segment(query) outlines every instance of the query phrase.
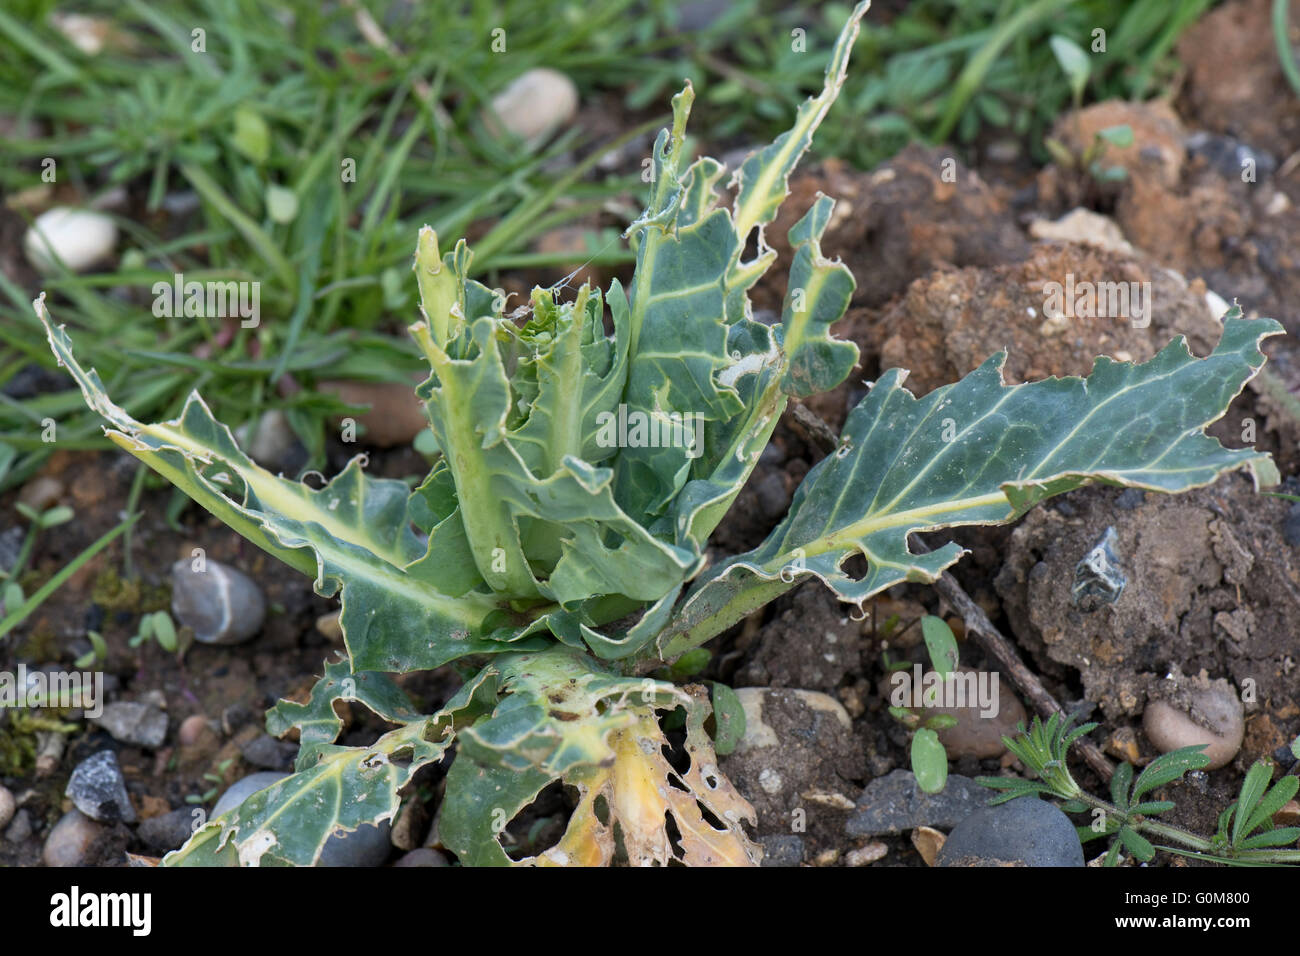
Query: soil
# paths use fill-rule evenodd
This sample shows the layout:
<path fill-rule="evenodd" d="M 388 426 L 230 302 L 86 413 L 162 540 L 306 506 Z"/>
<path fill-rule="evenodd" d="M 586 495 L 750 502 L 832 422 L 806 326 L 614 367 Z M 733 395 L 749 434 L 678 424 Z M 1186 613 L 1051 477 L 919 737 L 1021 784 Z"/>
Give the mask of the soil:
<path fill-rule="evenodd" d="M 805 403 L 836 429 L 883 368 L 903 366 L 917 395 L 954 381 L 1005 347 L 1007 382 L 1088 372 L 1097 353 L 1142 361 L 1180 333 L 1201 356 L 1218 340 L 1206 291 L 1282 322 L 1292 335 L 1267 343 L 1275 390 L 1252 384 L 1210 431 L 1227 445 L 1270 451 L 1285 475 L 1300 469 L 1300 426 L 1277 395 L 1300 389 L 1300 259 L 1300 105 L 1276 66 L 1266 0 L 1235 0 L 1210 11 L 1178 44 L 1186 72 L 1172 102 L 1099 104 L 1060 119 L 1054 136 L 1079 156 L 1101 128 L 1128 123 L 1134 146 L 1104 152 L 1103 165 L 1124 168 L 1123 181 L 1101 183 L 1075 166 L 967 168 L 950 149 L 911 146 L 871 171 L 829 161 L 796 176 L 791 198 L 767 234 L 781 258 L 754 293 L 755 309 L 780 310 L 790 256 L 784 234 L 821 191 L 838 200 L 822 249 L 848 264 L 859 284 L 838 334 L 859 344 L 861 362 L 843 386 Z M 926 536 L 932 546 L 952 538 L 972 551 L 954 572 L 1060 703 L 1102 724 L 1092 737 L 1115 757 L 1145 762 L 1155 754 L 1140 725 L 1149 693 L 1173 666 L 1250 688 L 1244 746 L 1232 764 L 1165 789 L 1180 806 L 1171 821 L 1210 833 L 1251 762 L 1264 756 L 1288 767 L 1283 746 L 1300 732 L 1300 640 L 1293 622 L 1300 616 L 1300 517 L 1287 501 L 1256 494 L 1246 478 L 1236 475 L 1177 498 L 1103 488 L 1079 490 L 1033 511 L 1013 528 L 966 529 Z M 141 817 L 160 815 L 254 770 L 243 750 L 261 734 L 262 713 L 277 697 L 304 695 L 335 646 L 313 624 L 334 603 L 313 595 L 309 581 L 272 560 L 191 506 L 181 512 L 179 531 L 167 524 L 168 489 L 145 490 L 129 551 L 136 578 L 122 579 L 124 545 L 118 542 L 72 577 L 0 651 L 0 669 L 70 662 L 87 649 L 86 630 L 98 629 L 109 646 L 110 701 L 163 692 L 170 721 L 167 743 L 156 753 L 120 744 L 98 729 L 78 730 L 54 773 L 37 778 L 28 760 L 2 779 L 36 823 L 25 841 L 0 840 L 0 865 L 39 865 L 42 840 L 68 805 L 62 791 L 77 760 L 106 746 L 116 750 Z M 933 590 L 905 584 L 880 597 L 861 622 L 816 584 L 803 586 L 718 639 L 707 677 L 742 686 L 823 691 L 843 703 L 852 726 L 819 751 L 808 708 L 791 698 L 772 712 L 773 729 L 794 735 L 802 783 L 855 802 L 867 782 L 908 764 L 908 735 L 879 694 L 885 654 L 911 661 L 925 658 L 914 623 L 924 613 L 950 614 Z M 168 565 L 197 546 L 256 578 L 273 608 L 261 636 L 231 647 L 192 646 L 180 661 L 151 643 L 128 647 L 142 613 L 169 606 Z M 136 468 L 125 454 L 58 452 L 40 473 L 61 480 L 78 520 L 40 538 L 29 579 L 42 581 L 117 522 Z M 710 545 L 716 556 L 753 547 L 778 522 L 797 484 L 820 456 L 788 412 L 760 464 Z M 1044 283 L 1067 277 L 1151 282 L 1153 310 L 1149 328 L 1114 319 L 1055 319 L 1044 314 Z M 1111 526 L 1126 584 L 1116 601 L 1086 613 L 1070 601 L 1077 563 Z M 1114 218 L 1129 249 L 1036 239 L 1032 222 L 1057 219 L 1078 206 Z M 831 800 L 810 805 L 799 860 L 841 863 L 855 844 L 843 833 L 844 808 Z M 772 849 L 791 833 L 787 805 L 775 803 L 741 761 L 733 761 L 735 782 L 760 811 L 756 836 Z M 529 815 L 511 824 L 521 842 L 548 843 L 573 797 L 554 787 Z M 436 708 L 457 686 L 454 673 L 440 671 L 403 682 L 420 704 Z M 125 864 L 121 851 L 153 854 L 128 827 L 109 832 L 104 865 Z M 398 476 L 419 471 L 419 457 L 393 452 L 372 454 L 372 470 Z M 887 837 L 883 865 L 923 865 L 906 837 Z M 413 791 L 433 816 L 442 766 L 421 775 Z M 968 776 L 1003 771 L 1003 760 L 962 758 L 951 769 Z M 193 713 L 210 724 L 194 744 L 179 745 L 176 730 Z M 344 740 L 364 740 L 376 730 L 358 716 Z M 1096 793 L 1106 792 L 1094 773 L 1079 763 L 1075 776 Z M 976 646 L 962 640 L 962 664 L 987 666 Z M 508 289 L 527 290 L 532 274 L 502 276 Z M 13 492 L 0 499 L 6 524 L 16 524 Z M 1253 181 L 1242 178 L 1241 158 L 1253 160 Z M 564 250 L 570 237 L 556 236 L 546 248 Z M 15 744 L 0 725 L 0 747 Z"/>

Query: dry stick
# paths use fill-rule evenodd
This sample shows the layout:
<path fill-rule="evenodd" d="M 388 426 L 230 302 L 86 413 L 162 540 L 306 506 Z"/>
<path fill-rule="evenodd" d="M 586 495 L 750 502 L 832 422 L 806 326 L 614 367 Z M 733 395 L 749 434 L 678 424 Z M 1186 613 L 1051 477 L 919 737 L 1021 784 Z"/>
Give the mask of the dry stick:
<path fill-rule="evenodd" d="M 998 664 L 999 668 L 1030 701 L 1037 712 L 1045 718 L 1057 713 L 1064 717 L 1068 714 L 1036 676 L 1022 661 L 1014 646 L 992 623 L 981 607 L 970 597 L 951 574 L 945 571 L 935 583 L 942 597 L 961 615 L 967 633 L 973 635 L 976 641 Z M 807 441 L 827 454 L 835 449 L 839 441 L 832 427 L 804 405 L 796 404 L 793 409 L 795 430 Z M 1084 760 L 1106 783 L 1115 772 L 1111 762 L 1095 744 L 1085 736 L 1077 739 L 1075 744 Z M 914 552 L 926 553 L 930 550 L 913 535 L 908 543 Z"/>

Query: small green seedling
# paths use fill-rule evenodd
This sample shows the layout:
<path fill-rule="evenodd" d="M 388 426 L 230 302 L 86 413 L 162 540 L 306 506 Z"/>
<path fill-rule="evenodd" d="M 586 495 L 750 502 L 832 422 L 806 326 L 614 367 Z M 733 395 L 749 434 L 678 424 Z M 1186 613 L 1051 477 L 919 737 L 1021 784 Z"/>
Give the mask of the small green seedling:
<path fill-rule="evenodd" d="M 179 647 L 178 636 L 174 624 L 168 612 L 162 610 L 142 615 L 137 633 L 128 640 L 128 645 L 135 650 L 151 639 L 155 640 L 161 648 L 169 653 L 175 653 Z"/>
<path fill-rule="evenodd" d="M 1238 866 L 1300 863 L 1300 827 L 1275 827 L 1272 817 L 1300 790 L 1300 778 L 1285 775 L 1270 787 L 1273 765 L 1259 760 L 1247 772 L 1238 798 L 1219 816 L 1217 833 L 1207 838 L 1154 819 L 1176 807 L 1172 801 L 1151 799 L 1155 791 L 1208 764 L 1203 745 L 1181 748 L 1151 761 L 1135 779 L 1133 766 L 1126 762 L 1119 765 L 1110 781 L 1111 801 L 1100 800 L 1083 790 L 1072 777 L 1066 761 L 1070 744 L 1099 726 L 1093 722 L 1073 728 L 1057 714 L 1044 723 L 1036 716 L 1027 731 L 1022 722 L 1017 738 L 1003 738 L 1008 748 L 1038 780 L 1011 777 L 980 777 L 977 783 L 1003 792 L 989 801 L 993 805 L 1026 795 L 1045 796 L 1061 801 L 1061 809 L 1069 813 L 1088 813 L 1091 821 L 1077 828 L 1081 840 L 1110 839 L 1103 865 L 1116 866 L 1123 850 L 1140 862 L 1150 862 L 1158 850 L 1192 858 Z"/>
<path fill-rule="evenodd" d="M 913 707 L 891 706 L 888 712 L 914 732 L 910 748 L 911 766 L 919 787 L 925 792 L 934 793 L 941 792 L 946 784 L 949 758 L 937 732 L 957 725 L 957 719 L 947 714 L 936 714 L 923 718 Z M 957 667 L 959 653 L 956 639 L 949 625 L 941 617 L 926 615 L 919 619 L 933 672 L 943 678 Z M 912 665 L 907 662 L 890 662 L 886 660 L 887 672 L 908 671 Z"/>
<path fill-rule="evenodd" d="M 75 666 L 80 669 L 86 669 L 97 663 L 103 663 L 107 658 L 107 645 L 103 638 L 97 631 L 90 630 L 86 633 L 92 649 L 75 659 Z"/>

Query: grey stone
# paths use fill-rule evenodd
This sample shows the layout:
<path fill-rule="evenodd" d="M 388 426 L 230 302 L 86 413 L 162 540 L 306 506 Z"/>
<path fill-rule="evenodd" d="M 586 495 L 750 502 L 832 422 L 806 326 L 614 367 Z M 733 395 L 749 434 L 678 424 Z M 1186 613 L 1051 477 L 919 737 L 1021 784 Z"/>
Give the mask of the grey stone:
<path fill-rule="evenodd" d="M 156 851 L 167 852 L 180 848 L 189 838 L 193 831 L 194 815 L 194 808 L 183 807 L 164 814 L 142 821 L 136 831 L 139 838 Z"/>
<path fill-rule="evenodd" d="M 211 644 L 237 644 L 249 639 L 260 630 L 266 614 L 266 602 L 261 590 L 255 582 L 238 570 L 211 559 L 203 561 L 201 572 L 195 570 L 190 559 L 181 559 L 172 566 L 172 611 L 181 623 L 192 628 L 199 642 Z"/>
<path fill-rule="evenodd" d="M 0 784 L 0 829 L 4 829 L 12 819 L 15 813 L 16 807 L 16 802 L 12 793 L 4 786 Z"/>
<path fill-rule="evenodd" d="M 137 701 L 110 703 L 104 706 L 102 715 L 91 721 L 107 731 L 112 737 L 121 742 L 157 750 L 164 743 L 168 726 L 168 716 L 156 707 Z"/>
<path fill-rule="evenodd" d="M 1045 867 L 1082 867 L 1084 863 L 1082 847 L 1074 826 L 1066 815 L 1049 803 L 1033 797 L 1021 797 L 994 807 L 983 807 L 970 814 L 952 830 L 938 856 L 937 865 L 943 867 L 1014 866 Z"/>
<path fill-rule="evenodd" d="M 918 786 L 912 771 L 896 769 L 885 776 L 871 780 L 857 801 L 857 807 L 846 823 L 846 833 L 852 837 L 864 837 L 885 834 L 899 834 L 923 825 L 941 829 L 954 826 L 993 796 L 993 792 L 962 775 L 949 774 L 944 790 L 936 794 L 928 794 Z"/>
<path fill-rule="evenodd" d="M 396 867 L 445 867 L 451 865 L 446 857 L 436 850 L 429 848 L 417 848 L 406 853 L 392 865 Z"/>
<path fill-rule="evenodd" d="M 136 814 L 130 800 L 116 755 L 110 749 L 95 754 L 81 762 L 74 770 L 70 778 L 65 795 L 72 799 L 76 807 L 90 818 L 103 822 L 135 822 Z"/>
<path fill-rule="evenodd" d="M 92 847 L 103 831 L 101 826 L 78 810 L 74 809 L 65 814 L 55 825 L 47 837 L 42 853 L 44 863 L 51 867 L 81 866 L 85 864 Z"/>
<path fill-rule="evenodd" d="M 325 867 L 375 867 L 385 863 L 392 850 L 390 841 L 391 821 L 385 821 L 381 824 L 363 826 L 354 831 L 330 837 L 322 850 L 318 865 Z M 245 777 L 231 785 L 216 803 L 212 815 L 214 819 L 239 806 L 250 796 L 291 775 L 272 771 L 263 771 Z"/>
<path fill-rule="evenodd" d="M 8 574 L 15 567 L 26 533 L 22 527 L 16 525 L 0 532 L 0 571 Z"/>
<path fill-rule="evenodd" d="M 245 760 L 254 766 L 268 770 L 288 771 L 292 766 L 297 748 L 292 744 L 278 740 L 268 735 L 262 735 L 242 747 L 241 752 Z"/>
<path fill-rule="evenodd" d="M 17 845 L 25 842 L 32 834 L 33 828 L 29 812 L 24 808 L 20 808 L 15 814 L 13 819 L 4 835 L 6 840 Z"/>
<path fill-rule="evenodd" d="M 797 867 L 804 861 L 805 847 L 803 839 L 796 834 L 771 834 L 760 839 L 763 849 L 762 867 Z"/>

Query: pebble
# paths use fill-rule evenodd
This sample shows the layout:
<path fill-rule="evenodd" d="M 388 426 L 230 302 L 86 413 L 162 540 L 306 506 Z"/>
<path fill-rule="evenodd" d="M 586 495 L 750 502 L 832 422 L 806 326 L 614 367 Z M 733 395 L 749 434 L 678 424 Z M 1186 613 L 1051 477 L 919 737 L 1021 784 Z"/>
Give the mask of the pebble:
<path fill-rule="evenodd" d="M 120 742 L 152 749 L 158 749 L 164 742 L 168 725 L 168 716 L 156 707 L 136 701 L 110 703 L 104 706 L 102 715 L 97 718 L 92 718 L 92 722 L 106 730 L 112 737 Z"/>
<path fill-rule="evenodd" d="M 194 818 L 194 807 L 183 807 L 142 821 L 137 828 L 137 836 L 155 851 L 167 852 L 180 848 L 189 838 L 193 831 Z"/>
<path fill-rule="evenodd" d="M 320 633 L 331 641 L 337 643 L 342 643 L 344 639 L 343 630 L 340 621 L 341 611 L 335 611 L 328 614 L 322 615 L 316 619 L 315 626 Z"/>
<path fill-rule="evenodd" d="M 63 483 L 55 478 L 47 476 L 38 476 L 25 484 L 18 496 L 17 502 L 26 505 L 40 514 L 56 504 L 62 498 L 65 489 Z"/>
<path fill-rule="evenodd" d="M 1055 221 L 1036 219 L 1030 225 L 1030 233 L 1034 238 L 1052 241 L 1081 243 L 1131 256 L 1133 250 L 1114 221 L 1098 213 L 1082 208 L 1077 208 Z"/>
<path fill-rule="evenodd" d="M 392 849 L 390 841 L 391 822 L 385 821 L 379 825 L 365 825 L 352 832 L 336 835 L 327 840 L 317 865 L 324 867 L 373 867 L 385 864 Z M 210 817 L 214 819 L 237 807 L 253 794 L 291 775 L 283 772 L 264 771 L 249 775 L 235 782 L 218 800 Z"/>
<path fill-rule="evenodd" d="M 261 629 L 266 613 L 266 602 L 261 590 L 255 582 L 240 571 L 211 559 L 206 560 L 203 571 L 194 571 L 190 559 L 181 559 L 172 565 L 172 610 L 180 623 L 193 629 L 197 641 L 208 644 L 237 644 L 249 639 Z"/>
<path fill-rule="evenodd" d="M 289 770 L 292 766 L 297 749 L 294 745 L 264 734 L 241 747 L 242 756 L 250 765 L 269 770 L 282 771 Z"/>
<path fill-rule="evenodd" d="M 79 810 L 91 818 L 104 822 L 135 822 L 136 814 L 130 800 L 116 755 L 110 750 L 104 750 L 85 759 L 74 769 L 65 792 Z"/>
<path fill-rule="evenodd" d="M 178 733 L 178 742 L 183 746 L 193 746 L 209 727 L 208 719 L 202 714 L 195 714 L 188 717 L 181 723 Z"/>
<path fill-rule="evenodd" d="M 16 525 L 0 531 L 0 571 L 7 575 L 11 573 L 17 562 L 27 532 L 20 526 Z"/>
<path fill-rule="evenodd" d="M 25 255 L 38 272 L 49 274 L 57 271 L 55 255 L 73 272 L 81 272 L 110 255 L 117 244 L 118 230 L 112 219 L 102 213 L 66 207 L 55 207 L 37 217 L 24 236 L 23 245 Z"/>
<path fill-rule="evenodd" d="M 1082 867 L 1084 863 L 1083 851 L 1074 825 L 1066 815 L 1049 803 L 1033 797 L 1020 797 L 994 807 L 980 807 L 955 826 L 937 855 L 937 865 L 943 867 L 1021 866 L 1042 867 Z"/>
<path fill-rule="evenodd" d="M 289 471 L 294 457 L 300 444 L 283 409 L 270 409 L 256 421 L 251 439 L 239 438 L 246 452 L 255 462 L 271 471 Z"/>
<path fill-rule="evenodd" d="M 761 477 L 756 488 L 758 509 L 764 518 L 775 521 L 785 516 L 791 501 L 791 494 L 787 489 L 783 475 L 780 471 L 772 470 Z"/>
<path fill-rule="evenodd" d="M 930 827 L 922 826 L 912 831 L 911 841 L 927 866 L 934 866 L 938 856 L 946 841 L 945 835 L 941 832 Z"/>
<path fill-rule="evenodd" d="M 850 837 L 867 837 L 885 834 L 900 834 L 920 826 L 952 827 L 989 799 L 990 792 L 967 777 L 957 774 L 949 774 L 943 792 L 929 794 L 920 789 L 911 770 L 895 769 L 885 776 L 872 780 L 857 801 L 857 808 L 846 823 L 846 831 Z"/>
<path fill-rule="evenodd" d="M 843 857 L 845 865 L 851 867 L 859 867 L 868 865 L 884 858 L 888 852 L 887 845 L 878 841 L 874 841 L 850 851 Z"/>
<path fill-rule="evenodd" d="M 797 867 L 805 860 L 805 846 L 803 838 L 794 834 L 773 834 L 761 836 L 759 841 L 763 847 L 762 867 Z"/>
<path fill-rule="evenodd" d="M 565 75 L 555 70 L 544 68 L 535 68 L 525 72 L 494 97 L 489 110 L 485 111 L 483 118 L 485 125 L 495 132 L 502 130 L 531 144 L 535 144 L 545 139 L 548 134 L 573 119 L 576 114 L 579 100 L 576 85 Z"/>
<path fill-rule="evenodd" d="M 396 867 L 445 867 L 451 865 L 446 857 L 434 849 L 428 848 L 417 848 L 406 853 L 392 865 Z"/>
<path fill-rule="evenodd" d="M 33 829 L 30 815 L 25 808 L 20 808 L 15 815 L 4 835 L 6 840 L 15 844 L 20 844 L 24 842 L 31 836 Z"/>
<path fill-rule="evenodd" d="M 1283 537 L 1287 544 L 1293 547 L 1300 547 L 1300 503 L 1293 503 L 1288 511 L 1288 515 L 1283 524 Z"/>
<path fill-rule="evenodd" d="M 42 856 L 45 865 L 52 867 L 83 866 L 92 846 L 103 830 L 101 826 L 78 810 L 74 809 L 67 812 L 55 825 L 49 834 L 43 847 Z"/>
<path fill-rule="evenodd" d="M 1181 679 L 1182 705 L 1171 700 L 1156 699 L 1149 701 L 1143 716 L 1143 730 L 1157 749 L 1165 753 L 1187 746 L 1207 745 L 1203 753 L 1211 760 L 1204 770 L 1218 769 L 1229 763 L 1241 748 L 1244 734 L 1244 716 L 1242 704 L 1234 689 L 1223 678 L 1212 682 L 1203 676 L 1195 679 Z"/>
<path fill-rule="evenodd" d="M 14 817 L 16 810 L 16 802 L 12 793 L 5 787 L 0 784 L 0 829 L 4 829 Z"/>
<path fill-rule="evenodd" d="M 318 391 L 334 394 L 345 403 L 356 406 L 370 406 L 370 410 L 357 416 L 356 420 L 365 430 L 365 434 L 357 437 L 372 445 L 385 448 L 410 444 L 419 433 L 430 425 L 424 407 L 415 394 L 414 386 L 401 383 L 379 383 L 348 381 L 327 381 L 318 384 Z"/>
<path fill-rule="evenodd" d="M 1000 757 L 1006 750 L 1001 738 L 1005 735 L 1014 738 L 1018 722 L 1028 723 L 1026 711 L 1014 692 L 999 679 L 996 707 L 991 707 L 993 701 L 989 699 L 986 706 L 981 706 L 976 699 L 966 694 L 971 703 L 964 706 L 910 708 L 923 719 L 940 715 L 952 716 L 957 722 L 954 726 L 937 731 L 951 761 L 969 756 L 979 759 Z M 961 688 L 991 691 L 994 674 L 981 677 L 981 672 L 962 666 L 954 670 L 944 695 L 956 695 Z M 891 681 L 882 683 L 885 699 L 890 699 L 895 685 Z M 911 697 L 910 681 L 902 687 L 906 697 Z M 973 686 L 969 678 L 972 674 L 975 682 Z M 990 708 L 994 713 L 984 716 Z M 902 672 L 910 678 L 912 672 Z M 962 684 L 956 684 L 959 676 Z"/>

